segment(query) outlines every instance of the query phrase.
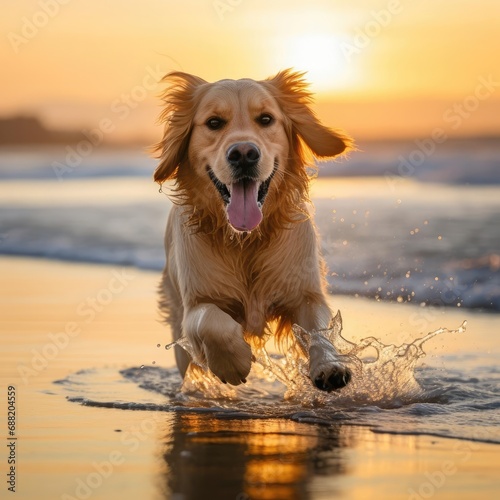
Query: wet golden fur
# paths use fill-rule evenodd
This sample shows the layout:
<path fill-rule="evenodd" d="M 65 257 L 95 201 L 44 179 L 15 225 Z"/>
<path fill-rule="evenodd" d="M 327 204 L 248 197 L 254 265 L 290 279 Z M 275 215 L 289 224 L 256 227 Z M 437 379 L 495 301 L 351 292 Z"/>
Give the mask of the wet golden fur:
<path fill-rule="evenodd" d="M 161 286 L 161 307 L 166 312 L 175 338 L 186 334 L 198 357 L 222 380 L 236 385 L 245 380 L 251 365 L 251 352 L 248 343 L 271 332 L 269 324 L 275 322 L 274 334 L 284 338 L 294 322 L 306 329 L 326 328 L 331 317 L 324 294 L 324 266 L 319 252 L 317 235 L 310 216 L 308 192 L 309 178 L 305 166 L 312 166 L 314 158 L 334 157 L 351 148 L 351 141 L 346 135 L 321 125 L 310 108 L 311 96 L 301 74 L 286 70 L 267 80 L 225 80 L 209 83 L 195 76 L 178 72 L 171 73 L 164 78 L 167 88 L 163 96 L 166 107 L 160 118 L 165 124 L 165 135 L 157 147 L 160 161 L 154 176 L 156 182 L 174 181 L 171 195 L 174 205 L 169 216 L 165 240 L 167 259 Z M 231 182 L 231 169 L 224 157 L 229 145 L 242 140 L 255 142 L 263 153 L 258 168 L 263 182 L 278 165 L 262 208 L 263 219 L 259 226 L 250 233 L 237 232 L 229 223 L 222 198 L 207 174 L 208 166 L 224 184 Z M 209 130 L 205 124 L 211 116 L 222 116 L 227 124 L 220 130 Z M 185 373 L 190 358 L 179 347 L 175 352 L 179 369 Z M 274 116 L 272 126 L 262 126 L 256 119 L 264 112 Z M 316 364 L 325 372 L 324 357 L 320 354 Z M 311 365 L 311 377 L 320 372 Z"/>

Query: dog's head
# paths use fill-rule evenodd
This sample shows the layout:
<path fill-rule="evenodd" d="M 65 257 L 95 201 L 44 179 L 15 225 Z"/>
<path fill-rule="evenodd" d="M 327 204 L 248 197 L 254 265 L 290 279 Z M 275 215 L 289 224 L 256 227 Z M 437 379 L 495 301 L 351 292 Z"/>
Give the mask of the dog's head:
<path fill-rule="evenodd" d="M 351 144 L 350 139 L 340 133 L 322 125 L 309 107 L 311 96 L 301 74 L 286 70 L 267 80 L 257 81 L 248 79 L 226 80 L 210 83 L 192 75 L 176 72 L 168 74 L 163 80 L 169 85 L 164 95 L 166 106 L 161 118 L 166 124 L 165 135 L 156 148 L 160 153 L 160 163 L 154 175 L 155 181 L 161 184 L 168 179 L 176 178 L 178 195 L 183 202 L 193 207 L 198 223 L 206 217 L 215 228 L 230 224 L 236 231 L 249 232 L 258 227 L 262 220 L 289 221 L 294 219 L 293 213 L 299 209 L 302 200 L 307 197 L 308 178 L 305 168 L 312 159 L 310 153 L 319 158 L 335 157 L 345 151 Z"/>

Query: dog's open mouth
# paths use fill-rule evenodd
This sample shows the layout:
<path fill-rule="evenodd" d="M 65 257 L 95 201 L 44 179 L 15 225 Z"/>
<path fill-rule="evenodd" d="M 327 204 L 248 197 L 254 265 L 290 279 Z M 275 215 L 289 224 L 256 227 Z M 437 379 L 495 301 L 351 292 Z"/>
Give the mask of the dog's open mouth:
<path fill-rule="evenodd" d="M 264 182 L 248 177 L 244 177 L 236 181 L 229 185 L 222 183 L 216 176 L 211 168 L 207 167 L 208 174 L 210 178 L 220 194 L 226 206 L 227 214 L 230 223 L 236 230 L 243 231 L 251 231 L 257 227 L 262 219 L 262 206 L 268 193 L 269 187 L 273 177 L 277 169 L 277 161 L 275 161 L 274 168 L 270 176 Z"/>

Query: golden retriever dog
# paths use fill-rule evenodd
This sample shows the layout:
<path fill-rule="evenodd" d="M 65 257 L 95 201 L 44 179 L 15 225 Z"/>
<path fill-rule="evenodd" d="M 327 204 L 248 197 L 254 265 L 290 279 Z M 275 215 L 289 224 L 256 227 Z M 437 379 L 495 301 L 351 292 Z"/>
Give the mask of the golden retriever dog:
<path fill-rule="evenodd" d="M 306 168 L 317 158 L 332 158 L 346 151 L 352 144 L 348 137 L 321 124 L 310 107 L 311 95 L 301 73 L 285 70 L 266 80 L 223 80 L 211 83 L 192 75 L 180 72 L 169 73 L 163 80 L 168 86 L 163 97 L 166 107 L 160 119 L 166 125 L 163 139 L 156 147 L 160 161 L 153 178 L 160 185 L 169 179 L 174 181 L 172 197 L 174 204 L 169 215 L 165 238 L 166 262 L 161 285 L 160 307 L 165 311 L 175 339 L 182 335 L 188 338 L 198 362 L 208 367 L 222 382 L 236 385 L 246 382 L 253 358 L 251 344 L 264 341 L 273 332 L 283 343 L 295 323 L 307 331 L 327 330 L 332 316 L 325 297 L 325 269 L 315 228 L 310 213 L 308 194 L 309 177 Z M 328 391 L 346 386 L 352 375 L 326 337 L 318 334 L 303 353 L 309 360 L 310 378 L 317 388 Z M 182 348 L 176 345 L 176 362 L 183 377 L 191 359 Z"/>

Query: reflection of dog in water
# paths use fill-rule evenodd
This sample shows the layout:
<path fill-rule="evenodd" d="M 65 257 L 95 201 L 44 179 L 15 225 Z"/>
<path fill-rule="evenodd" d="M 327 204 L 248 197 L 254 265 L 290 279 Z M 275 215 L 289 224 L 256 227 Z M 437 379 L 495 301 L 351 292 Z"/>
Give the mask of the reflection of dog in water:
<path fill-rule="evenodd" d="M 286 70 L 267 80 L 224 80 L 211 84 L 195 76 L 177 72 L 167 75 L 164 80 L 170 85 L 164 96 L 166 108 L 162 116 L 166 124 L 165 134 L 158 146 L 160 161 L 154 180 L 160 184 L 169 179 L 175 180 L 174 205 L 170 213 L 165 238 L 167 261 L 162 280 L 162 308 L 167 312 L 175 340 L 183 335 L 188 338 L 196 358 L 224 382 L 236 385 L 246 381 L 252 362 L 251 344 L 265 338 L 272 322 L 278 339 L 286 339 L 294 323 L 309 331 L 327 329 L 331 317 L 324 291 L 324 265 L 319 253 L 317 236 L 308 211 L 308 176 L 306 170 L 314 156 L 320 158 L 336 157 L 352 144 L 347 137 L 322 125 L 309 108 L 310 95 L 300 74 Z M 318 388 L 328 391 L 346 386 L 352 376 L 330 342 L 312 343 L 308 353 L 311 379 Z M 184 376 L 190 360 L 189 355 L 176 345 L 176 363 Z"/>
<path fill-rule="evenodd" d="M 314 426 L 281 419 L 217 419 L 212 415 L 181 412 L 173 414 L 174 422 L 172 428 L 168 430 L 164 458 L 168 468 L 164 493 L 166 498 L 183 498 L 187 499 L 210 498 L 244 500 L 255 499 L 295 499 L 308 498 L 310 485 L 315 475 L 335 477 L 346 472 L 346 459 L 344 449 L 351 446 L 356 428 L 336 425 L 321 428 Z"/>

